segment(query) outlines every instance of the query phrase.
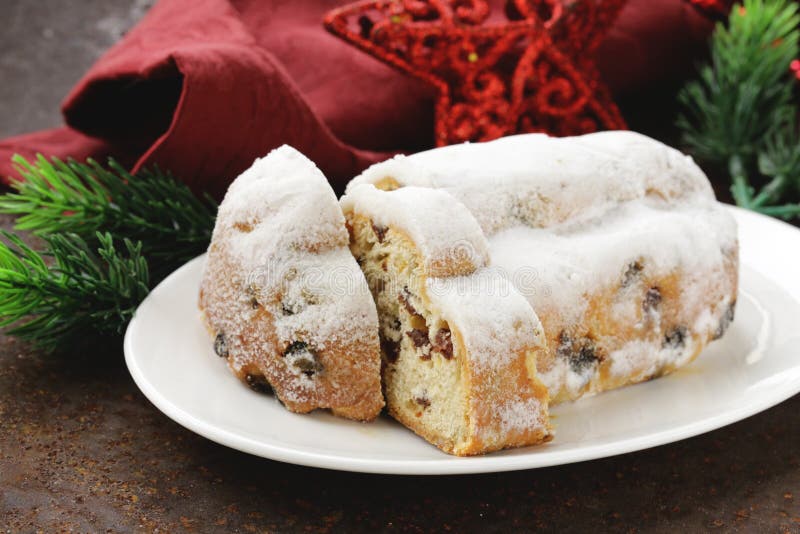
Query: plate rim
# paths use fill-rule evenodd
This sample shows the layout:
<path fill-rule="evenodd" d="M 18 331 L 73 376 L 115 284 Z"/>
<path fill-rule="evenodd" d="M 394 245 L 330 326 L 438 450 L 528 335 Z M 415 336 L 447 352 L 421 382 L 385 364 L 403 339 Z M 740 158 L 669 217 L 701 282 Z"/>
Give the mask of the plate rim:
<path fill-rule="evenodd" d="M 582 462 L 630 453 L 691 438 L 743 420 L 774 406 L 800 393 L 800 381 L 786 383 L 768 390 L 751 403 L 717 412 L 692 422 L 641 436 L 559 451 L 546 452 L 546 448 L 531 447 L 531 453 L 518 455 L 457 457 L 442 453 L 441 459 L 394 460 L 347 457 L 298 449 L 258 440 L 218 427 L 195 416 L 174 403 L 150 383 L 136 360 L 133 341 L 140 324 L 136 313 L 126 329 L 123 343 L 126 365 L 136 385 L 156 408 L 179 425 L 207 439 L 242 452 L 269 459 L 304 466 L 351 472 L 399 475 L 451 475 L 489 473 L 533 469 Z M 205 253 L 189 261 L 174 271 L 155 287 L 140 305 L 144 305 L 164 284 L 170 283 L 205 258 Z M 733 206 L 725 206 L 736 214 L 764 219 L 773 224 L 777 223 L 796 232 L 800 230 L 782 221 Z"/>

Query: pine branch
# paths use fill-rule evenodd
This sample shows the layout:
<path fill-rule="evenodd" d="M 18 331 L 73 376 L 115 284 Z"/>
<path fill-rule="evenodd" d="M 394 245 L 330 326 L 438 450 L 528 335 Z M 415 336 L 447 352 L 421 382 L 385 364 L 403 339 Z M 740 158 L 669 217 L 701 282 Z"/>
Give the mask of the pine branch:
<path fill-rule="evenodd" d="M 688 83 L 678 96 L 684 110 L 676 122 L 683 132 L 682 141 L 693 154 L 703 161 L 728 169 L 732 181 L 731 191 L 737 204 L 769 215 L 790 218 L 800 215 L 797 204 L 780 205 L 788 195 L 798 193 L 800 181 L 800 131 L 795 127 L 798 111 L 794 98 L 794 82 L 789 70 L 790 62 L 800 54 L 798 24 L 800 20 L 797 4 L 785 0 L 745 0 L 743 4 L 734 6 L 727 25 L 718 24 L 711 41 L 711 61 L 700 70 L 699 79 Z M 757 191 L 754 182 L 762 185 Z"/>
<path fill-rule="evenodd" d="M 11 326 L 9 334 L 30 341 L 48 352 L 66 346 L 90 333 L 121 334 L 140 303 L 149 291 L 148 265 L 141 252 L 141 244 L 135 244 L 126 238 L 123 242 L 125 251 L 117 250 L 110 233 L 97 233 L 93 239 L 99 244 L 95 249 L 75 233 L 44 235 L 45 250 L 41 253 L 35 251 L 14 234 L 2 232 L 8 243 L 0 243 L 0 326 Z"/>
<path fill-rule="evenodd" d="M 794 110 L 789 69 L 790 62 L 798 56 L 798 17 L 796 4 L 785 0 L 745 0 L 743 5 L 733 6 L 727 27 L 719 22 L 711 39 L 711 62 L 700 70 L 700 79 L 689 83 L 678 96 L 686 111 L 677 120 L 683 132 L 683 142 L 701 159 L 720 164 L 727 164 L 732 154 L 745 158 L 755 157 L 763 137 L 773 133 Z"/>
<path fill-rule="evenodd" d="M 788 193 L 797 193 L 800 189 L 800 141 L 800 130 L 795 123 L 785 120 L 783 125 L 775 133 L 764 140 L 764 149 L 758 154 L 758 168 L 761 174 L 770 179 L 753 200 L 753 206 L 762 207 L 775 203 Z"/>
<path fill-rule="evenodd" d="M 156 282 L 182 264 L 205 251 L 213 229 L 216 205 L 209 197 L 201 201 L 183 184 L 175 180 L 171 175 L 156 168 L 131 175 L 113 159 L 106 169 L 93 160 L 81 163 L 40 156 L 32 163 L 17 155 L 13 160 L 21 179 L 11 184 L 15 191 L 0 196 L 0 213 L 19 215 L 15 229 L 31 232 L 43 238 L 58 231 L 74 233 L 92 246 L 98 246 L 97 231 L 109 232 L 115 236 L 141 242 L 141 253 L 154 268 L 151 274 Z"/>

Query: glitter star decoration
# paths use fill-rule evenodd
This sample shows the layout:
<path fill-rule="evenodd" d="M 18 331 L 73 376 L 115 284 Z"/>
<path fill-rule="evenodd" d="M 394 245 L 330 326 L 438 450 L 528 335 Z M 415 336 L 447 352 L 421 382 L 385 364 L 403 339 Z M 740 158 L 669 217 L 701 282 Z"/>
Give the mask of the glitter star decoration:
<path fill-rule="evenodd" d="M 519 132 L 545 132 L 555 135 L 575 135 L 603 129 L 623 129 L 626 124 L 601 79 L 593 61 L 594 51 L 627 0 L 508 0 L 503 13 L 492 13 L 486 0 L 364 0 L 335 9 L 326 14 L 324 24 L 329 31 L 382 61 L 434 86 L 438 94 L 435 106 L 435 139 L 438 146 L 468 141 L 484 141 Z"/>

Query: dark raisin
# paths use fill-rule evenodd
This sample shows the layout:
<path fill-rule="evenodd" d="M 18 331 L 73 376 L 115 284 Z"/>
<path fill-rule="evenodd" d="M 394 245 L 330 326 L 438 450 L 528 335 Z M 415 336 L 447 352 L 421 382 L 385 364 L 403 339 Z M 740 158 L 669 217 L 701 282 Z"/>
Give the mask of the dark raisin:
<path fill-rule="evenodd" d="M 263 375 L 246 374 L 245 379 L 247 384 L 251 389 L 260 393 L 272 393 L 273 390 L 270 384 Z"/>
<path fill-rule="evenodd" d="M 730 325 L 733 321 L 735 316 L 735 309 L 736 301 L 730 304 L 721 318 L 718 326 L 713 335 L 712 339 L 715 340 L 721 338 L 727 330 Z"/>
<path fill-rule="evenodd" d="M 688 329 L 683 326 L 677 326 L 670 330 L 665 336 L 662 346 L 664 348 L 680 348 L 684 347 L 686 338 L 688 335 Z"/>
<path fill-rule="evenodd" d="M 579 351 L 570 358 L 570 367 L 577 373 L 581 373 L 598 361 L 598 357 L 596 356 L 594 347 L 590 345 L 586 345 L 581 347 Z"/>
<path fill-rule="evenodd" d="M 224 333 L 218 333 L 215 338 L 214 343 L 214 350 L 216 354 L 220 357 L 228 358 L 229 353 L 227 343 Z"/>
<path fill-rule="evenodd" d="M 556 350 L 556 355 L 562 358 L 567 358 L 571 355 L 573 342 L 571 336 L 565 332 L 561 332 L 559 336 L 559 344 Z"/>
<path fill-rule="evenodd" d="M 421 348 L 426 346 L 430 344 L 430 340 L 426 331 L 415 328 L 406 332 L 413 342 L 416 348 Z"/>
<path fill-rule="evenodd" d="M 316 354 L 309 348 L 307 343 L 302 341 L 293 341 L 287 348 L 283 355 L 287 357 L 293 357 L 291 364 L 300 370 L 305 375 L 310 377 L 317 373 L 323 371 L 324 367 L 317 359 Z"/>
<path fill-rule="evenodd" d="M 287 356 L 303 352 L 308 350 L 308 346 L 306 342 L 300 341 L 294 341 L 286 348 L 284 352 L 284 356 Z"/>
<path fill-rule="evenodd" d="M 640 260 L 636 260 L 636 261 L 629 263 L 625 271 L 622 276 L 621 287 L 628 287 L 637 280 L 640 276 L 643 269 L 643 265 Z"/>
<path fill-rule="evenodd" d="M 645 294 L 644 301 L 643 299 L 642 307 L 645 312 L 648 312 L 657 310 L 661 302 L 662 298 L 660 291 L 658 287 L 650 287 Z"/>
<path fill-rule="evenodd" d="M 373 222 L 371 222 L 372 229 L 375 234 L 377 238 L 379 243 L 382 243 L 388 230 L 388 228 L 384 226 L 377 225 Z"/>
<path fill-rule="evenodd" d="M 400 347 L 399 343 L 386 339 L 381 339 L 381 347 L 386 359 L 390 363 L 395 363 L 399 357 Z"/>
<path fill-rule="evenodd" d="M 310 357 L 303 357 L 299 358 L 292 364 L 297 368 L 304 374 L 309 377 L 311 377 L 315 374 L 321 372 L 324 368 L 322 364 L 315 358 L 309 353 Z"/>
<path fill-rule="evenodd" d="M 281 310 L 283 315 L 286 316 L 290 316 L 295 314 L 296 312 L 293 308 L 292 306 L 285 304 L 287 303 L 282 303 L 281 306 Z"/>
<path fill-rule="evenodd" d="M 588 337 L 574 338 L 562 331 L 559 338 L 559 345 L 557 349 L 557 356 L 567 359 L 573 372 L 581 374 L 590 369 L 597 362 L 602 360 L 595 349 L 594 341 Z"/>
<path fill-rule="evenodd" d="M 398 294 L 398 299 L 408 312 L 409 314 L 414 315 L 419 314 L 410 301 L 410 297 L 411 295 L 408 287 L 404 287 L 401 293 Z"/>
<path fill-rule="evenodd" d="M 453 347 L 451 331 L 447 328 L 440 328 L 435 336 L 433 349 L 441 353 L 445 359 L 449 360 L 453 358 Z"/>
<path fill-rule="evenodd" d="M 426 397 L 424 396 L 420 396 L 422 397 L 417 397 L 413 400 L 420 405 L 424 407 L 422 408 L 427 408 L 431 405 L 431 401 Z"/>
<path fill-rule="evenodd" d="M 250 305 L 252 309 L 257 309 L 259 308 L 259 304 L 258 300 L 254 297 L 250 299 Z"/>

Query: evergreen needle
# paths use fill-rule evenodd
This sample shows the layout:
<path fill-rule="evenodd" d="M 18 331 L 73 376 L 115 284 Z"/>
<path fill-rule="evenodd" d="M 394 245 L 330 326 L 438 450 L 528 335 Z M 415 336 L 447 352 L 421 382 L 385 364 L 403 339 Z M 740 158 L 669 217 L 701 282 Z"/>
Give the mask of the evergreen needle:
<path fill-rule="evenodd" d="M 682 141 L 697 158 L 729 171 L 732 184 L 731 190 L 735 201 L 740 206 L 783 218 L 791 218 L 798 215 L 797 203 L 787 202 L 787 196 L 797 194 L 800 184 L 800 130 L 795 126 L 798 114 L 794 93 L 795 82 L 790 70 L 791 61 L 798 57 L 800 37 L 797 3 L 784 0 L 745 0 L 742 4 L 733 6 L 727 24 L 718 24 L 712 37 L 710 62 L 701 68 L 698 79 L 688 83 L 678 95 L 684 111 L 678 118 L 677 124 L 682 131 Z M 757 178 L 755 185 L 751 181 L 751 177 Z"/>
<path fill-rule="evenodd" d="M 91 160 L 81 163 L 39 156 L 32 163 L 17 155 L 13 160 L 21 178 L 12 183 L 12 191 L 0 196 L 0 213 L 17 215 L 15 230 L 32 232 L 46 244 L 41 251 L 34 250 L 15 234 L 2 232 L 6 242 L 0 242 L 0 326 L 9 327 L 8 334 L 30 341 L 48 352 L 96 335 L 121 334 L 151 287 L 176 268 L 207 249 L 214 226 L 216 204 L 209 198 L 200 200 L 183 184 L 156 168 L 132 175 L 112 159 L 106 168 Z"/>
<path fill-rule="evenodd" d="M 153 282 L 156 282 L 190 259 L 204 252 L 208 245 L 213 230 L 216 205 L 210 198 L 200 200 L 183 184 L 174 179 L 172 175 L 157 168 L 142 171 L 133 176 L 111 158 L 106 169 L 92 159 L 82 163 L 38 156 L 33 163 L 18 155 L 13 160 L 21 179 L 11 183 L 14 191 L 0 196 L 0 213 L 18 215 L 15 230 L 29 231 L 41 237 L 57 233 L 74 233 L 92 246 L 98 245 L 97 232 L 108 232 L 117 237 L 141 242 L 141 253 L 151 265 Z"/>
<path fill-rule="evenodd" d="M 0 326 L 10 326 L 9 334 L 30 341 L 47 352 L 67 346 L 91 333 L 110 334 L 121 334 L 140 303 L 149 291 L 148 265 L 141 252 L 141 244 L 126 239 L 122 240 L 123 250 L 118 250 L 110 233 L 96 233 L 93 240 L 98 244 L 96 248 L 90 245 L 80 236 L 74 233 L 60 233 L 42 236 L 46 246 L 43 252 L 37 252 L 23 242 L 17 235 L 3 231 L 7 243 L 0 242 Z"/>

